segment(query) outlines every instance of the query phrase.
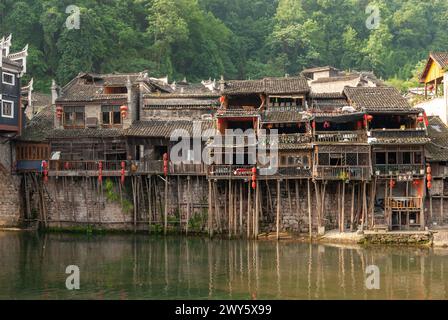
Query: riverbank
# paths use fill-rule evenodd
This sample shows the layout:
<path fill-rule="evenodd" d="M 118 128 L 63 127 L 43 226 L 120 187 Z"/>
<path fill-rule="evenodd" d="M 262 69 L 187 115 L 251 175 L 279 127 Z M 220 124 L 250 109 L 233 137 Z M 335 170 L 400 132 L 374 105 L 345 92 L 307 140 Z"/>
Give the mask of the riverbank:
<path fill-rule="evenodd" d="M 353 232 L 349 232 L 341 233 L 337 230 L 331 230 L 320 236 L 313 235 L 311 240 L 308 235 L 302 234 L 293 234 L 282 232 L 279 240 L 282 242 L 289 242 L 333 244 L 359 245 L 412 246 L 434 247 L 441 248 L 448 248 L 448 229 L 440 229 L 425 231 L 398 231 L 384 232 L 364 231 L 363 233 Z M 49 228 L 45 232 L 49 233 L 72 234 L 78 234 L 111 235 L 115 234 L 128 235 L 132 235 L 136 233 L 129 230 L 117 230 L 101 229 L 89 227 L 76 227 L 74 228 Z M 267 234 L 260 234 L 258 238 L 260 242 L 277 240 L 276 233 L 271 233 Z M 36 229 L 4 228 L 0 227 L 0 231 L 20 232 L 23 231 L 36 231 Z M 241 238 L 234 237 L 230 238 L 224 234 L 215 234 L 214 239 L 225 239 L 236 240 Z M 208 234 L 195 232 L 188 235 L 199 238 L 208 238 Z M 152 235 L 158 235 L 163 236 L 163 232 L 146 232 L 138 231 L 137 234 Z M 179 236 L 183 234 L 179 232 L 169 231 L 168 236 Z"/>

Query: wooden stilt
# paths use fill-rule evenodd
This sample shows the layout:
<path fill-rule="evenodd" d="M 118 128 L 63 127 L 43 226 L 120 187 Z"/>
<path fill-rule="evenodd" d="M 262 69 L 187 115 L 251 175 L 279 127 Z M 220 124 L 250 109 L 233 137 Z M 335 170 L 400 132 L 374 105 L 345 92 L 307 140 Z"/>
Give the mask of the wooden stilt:
<path fill-rule="evenodd" d="M 310 179 L 307 179 L 307 193 L 308 211 L 308 218 L 309 232 L 310 240 L 312 237 L 312 220 L 311 197 Z"/>
<path fill-rule="evenodd" d="M 192 209 L 191 196 L 191 180 L 190 176 L 187 176 L 187 187 L 188 193 L 187 202 L 187 215 L 186 219 L 185 228 L 186 235 L 188 235 L 189 227 L 189 222 L 191 214 Z"/>
<path fill-rule="evenodd" d="M 164 198 L 165 202 L 164 207 L 164 233 L 166 236 L 168 229 L 168 196 L 169 182 L 169 178 L 167 175 L 165 178 L 165 194 Z"/>
<path fill-rule="evenodd" d="M 280 239 L 280 235 L 279 231 L 280 227 L 280 212 L 281 202 L 280 204 L 281 197 L 280 199 L 281 194 L 280 193 L 281 182 L 278 178 L 277 183 L 277 205 L 276 224 L 276 236 L 278 241 Z"/>
<path fill-rule="evenodd" d="M 208 232 L 210 237 L 214 236 L 213 235 L 213 221 L 212 202 L 212 184 L 211 180 L 209 180 L 208 185 L 209 189 L 208 204 Z"/>
<path fill-rule="evenodd" d="M 290 214 L 292 214 L 293 213 L 292 204 L 290 188 L 290 185 L 289 180 L 285 180 L 286 184 L 286 190 L 288 195 L 288 199 Z"/>
<path fill-rule="evenodd" d="M 247 217 L 247 222 L 246 220 L 247 228 L 247 238 L 250 238 L 251 214 L 252 209 L 251 206 L 251 183 L 249 180 L 248 189 L 248 200 Z"/>
<path fill-rule="evenodd" d="M 316 205 L 317 221 L 318 231 L 318 233 L 321 226 L 321 199 L 320 190 L 320 186 L 318 181 L 315 181 L 314 183 L 315 187 Z"/>
<path fill-rule="evenodd" d="M 239 186 L 239 233 L 241 237 L 243 234 L 243 191 L 244 183 L 240 183 Z"/>
<path fill-rule="evenodd" d="M 260 198 L 259 181 L 257 181 L 256 183 L 256 187 L 255 194 L 256 192 L 255 203 L 255 214 L 254 233 L 254 238 L 257 239 L 258 237 L 259 231 L 259 227 L 258 225 L 259 221 L 260 203 Z"/>
<path fill-rule="evenodd" d="M 342 193 L 341 210 L 341 219 L 340 217 L 341 223 L 341 227 L 340 229 L 341 233 L 345 232 L 345 186 L 346 184 L 344 180 L 342 183 Z"/>
<path fill-rule="evenodd" d="M 229 197 L 228 202 L 229 200 L 228 207 L 228 230 L 229 238 L 231 238 L 232 234 L 232 228 L 233 222 L 232 224 L 233 210 L 233 196 L 232 181 L 233 180 L 229 179 L 229 188 L 228 186 L 229 193 Z"/>
<path fill-rule="evenodd" d="M 325 210 L 326 210 L 325 206 L 325 202 L 326 192 L 327 183 L 326 180 L 323 184 L 323 187 L 321 189 L 322 194 L 321 197 L 321 210 L 320 215 L 321 215 L 320 219 L 321 223 L 324 221 L 325 215 L 326 214 Z M 322 225 L 321 226 L 322 228 Z"/>
<path fill-rule="evenodd" d="M 354 219 L 355 201 L 355 184 L 353 181 L 352 185 L 352 189 L 351 204 L 351 208 L 350 225 L 350 231 L 353 232 L 354 224 Z"/>
<path fill-rule="evenodd" d="M 295 188 L 296 206 L 296 210 L 297 220 L 300 221 L 300 206 L 299 189 L 299 185 L 298 180 L 295 180 Z M 299 232 L 301 231 L 299 230 L 298 230 Z"/>
<path fill-rule="evenodd" d="M 362 203 L 362 211 L 361 226 L 361 230 L 364 230 L 365 224 L 365 216 L 367 213 L 367 204 L 366 193 L 366 189 L 367 185 L 365 181 L 363 181 L 363 186 Z"/>
<path fill-rule="evenodd" d="M 152 207 L 152 185 L 151 176 L 149 176 L 148 178 L 147 176 L 147 181 L 148 189 L 147 187 L 148 193 L 148 232 L 151 233 L 152 223 L 153 208 Z"/>

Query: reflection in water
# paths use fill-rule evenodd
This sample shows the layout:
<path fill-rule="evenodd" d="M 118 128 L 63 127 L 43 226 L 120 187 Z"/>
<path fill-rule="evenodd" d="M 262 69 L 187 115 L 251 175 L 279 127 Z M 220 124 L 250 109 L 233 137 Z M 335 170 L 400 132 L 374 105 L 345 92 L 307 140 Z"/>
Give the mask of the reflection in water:
<path fill-rule="evenodd" d="M 89 237 L 77 235 L 20 233 L 0 233 L 0 299 L 20 298 L 31 299 L 198 299 L 448 299 L 448 277 L 444 274 L 448 268 L 448 250 L 376 247 L 364 249 L 357 247 L 328 246 L 290 242 L 268 242 L 216 240 L 176 237 L 163 238 L 140 235 L 114 235 Z M 81 290 L 73 292 L 65 289 L 65 267 L 72 264 L 81 267 Z M 381 274 L 381 290 L 366 290 L 364 269 L 371 264 L 379 266 Z"/>

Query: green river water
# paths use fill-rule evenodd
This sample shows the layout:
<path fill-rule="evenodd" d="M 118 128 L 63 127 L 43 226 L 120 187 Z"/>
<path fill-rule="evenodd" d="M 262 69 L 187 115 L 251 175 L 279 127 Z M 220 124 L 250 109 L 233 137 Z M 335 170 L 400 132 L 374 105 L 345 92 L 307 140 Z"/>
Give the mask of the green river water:
<path fill-rule="evenodd" d="M 291 242 L 260 242 L 241 240 L 214 240 L 171 236 L 166 238 L 144 235 L 107 235 L 95 236 L 64 234 L 43 234 L 23 232 L 0 232 L 0 299 L 321 299 L 448 299 L 448 249 L 384 247 L 361 248 L 356 246 L 337 246 Z M 64 284 L 68 276 L 65 272 L 68 265 L 77 265 L 80 271 L 80 290 L 69 291 Z M 380 271 L 380 289 L 367 290 L 365 268 L 370 265 L 377 265 Z"/>

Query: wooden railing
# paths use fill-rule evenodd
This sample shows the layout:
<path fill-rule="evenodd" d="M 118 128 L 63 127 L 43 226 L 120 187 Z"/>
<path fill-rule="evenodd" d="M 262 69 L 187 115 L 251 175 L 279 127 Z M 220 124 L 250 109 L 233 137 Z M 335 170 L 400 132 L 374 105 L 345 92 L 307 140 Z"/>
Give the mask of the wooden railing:
<path fill-rule="evenodd" d="M 384 175 L 388 176 L 404 174 L 420 175 L 424 175 L 425 173 L 425 166 L 422 164 L 418 164 L 410 165 L 406 164 L 392 165 L 378 165 L 378 164 L 374 166 L 374 171 L 376 175 Z"/>
<path fill-rule="evenodd" d="M 392 210 L 420 210 L 422 207 L 423 203 L 423 199 L 419 197 L 389 197 L 386 201 L 386 208 Z"/>
<path fill-rule="evenodd" d="M 99 162 L 101 162 L 103 171 L 121 171 L 121 161 L 75 161 L 53 160 L 49 160 L 49 172 L 54 171 L 58 172 L 63 171 L 99 171 Z M 126 169 L 128 166 L 126 163 Z"/>
<path fill-rule="evenodd" d="M 282 177 L 289 178 L 287 177 L 296 178 L 311 178 L 312 174 L 312 170 L 310 168 L 296 167 L 280 167 L 275 171 L 274 171 L 264 174 L 264 171 L 260 170 L 258 174 L 262 177 L 266 178 L 273 177 Z"/>
<path fill-rule="evenodd" d="M 304 144 L 311 143 L 312 141 L 312 136 L 307 134 L 280 134 L 275 137 L 268 135 L 259 137 L 259 142 L 262 147 L 291 145 Z"/>
<path fill-rule="evenodd" d="M 205 164 L 183 163 L 171 163 L 170 166 L 170 173 L 173 174 L 194 175 L 199 174 L 197 175 L 202 175 L 207 173 L 206 166 Z"/>
<path fill-rule="evenodd" d="M 314 175 L 316 179 L 341 180 L 366 180 L 370 179 L 371 173 L 371 168 L 368 166 L 316 166 L 314 169 Z"/>
<path fill-rule="evenodd" d="M 212 177 L 227 178 L 238 178 L 236 177 L 246 178 L 251 177 L 252 173 L 252 168 L 256 166 L 254 165 L 211 165 L 209 168 L 208 175 Z"/>
<path fill-rule="evenodd" d="M 330 131 L 326 132 L 315 132 L 315 141 L 319 143 L 367 143 L 367 133 L 364 131 L 349 131 L 345 132 L 341 131 Z"/>

